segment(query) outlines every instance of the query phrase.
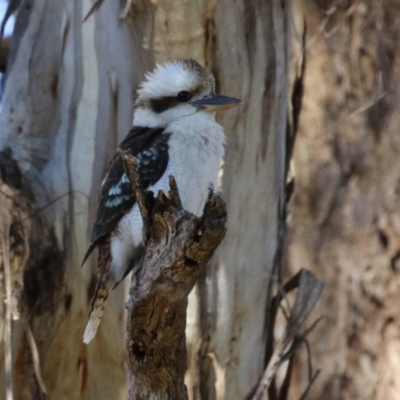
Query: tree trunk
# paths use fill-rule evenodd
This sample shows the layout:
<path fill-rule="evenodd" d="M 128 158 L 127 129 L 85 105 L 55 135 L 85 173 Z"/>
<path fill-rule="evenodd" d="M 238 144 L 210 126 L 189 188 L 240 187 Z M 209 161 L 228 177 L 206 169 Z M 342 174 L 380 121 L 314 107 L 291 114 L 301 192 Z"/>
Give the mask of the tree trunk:
<path fill-rule="evenodd" d="M 266 307 L 271 294 L 269 290 L 279 234 L 278 213 L 283 200 L 287 106 L 289 5 L 287 1 L 254 2 L 219 0 L 179 1 L 175 0 L 135 1 L 127 18 L 119 21 L 119 2 L 103 1 L 86 22 L 81 23 L 93 4 L 91 0 L 50 2 L 26 0 L 19 10 L 9 60 L 0 116 L 0 150 L 10 148 L 13 154 L 6 159 L 16 160 L 22 173 L 22 190 L 15 193 L 15 202 L 34 227 L 26 232 L 29 248 L 19 256 L 28 258 L 24 271 L 20 321 L 13 322 L 14 397 L 24 399 L 38 399 L 43 391 L 42 378 L 49 399 L 73 399 L 126 398 L 124 340 L 126 318 L 123 306 L 126 292 L 120 287 L 112 293 L 96 338 L 89 346 L 83 345 L 81 339 L 94 286 L 94 268 L 79 268 L 88 240 L 97 205 L 97 197 L 103 173 L 119 142 L 131 127 L 134 91 L 143 74 L 154 62 L 191 56 L 216 73 L 218 90 L 224 94 L 242 98 L 241 108 L 226 113 L 222 119 L 228 139 L 222 187 L 228 204 L 228 231 L 223 246 L 189 301 L 187 336 L 189 355 L 187 386 L 190 399 L 242 399 L 257 382 L 265 366 Z M 35 342 L 40 360 L 35 355 Z"/>
<path fill-rule="evenodd" d="M 399 51 L 400 2 L 393 0 L 378 2 L 374 1 L 320 2 L 305 0 L 296 3 L 294 10 L 295 32 L 293 38 L 294 47 L 298 47 L 304 17 L 308 25 L 307 46 L 307 63 L 304 100 L 294 158 L 296 187 L 290 214 L 288 265 L 292 272 L 307 264 L 327 285 L 316 312 L 325 317 L 311 338 L 314 367 L 323 368 L 309 399 L 357 399 L 392 400 L 400 398 L 400 354 L 399 349 L 400 327 L 399 295 L 400 285 L 399 262 L 400 213 L 399 190 L 400 175 L 399 96 Z M 302 367 L 305 358 L 299 357 L 297 387 L 292 393 L 294 399 L 307 378 Z"/>
<path fill-rule="evenodd" d="M 198 354 L 199 375 L 194 390 L 194 398 L 213 399 L 243 399 L 259 379 L 265 366 L 266 312 L 275 256 L 277 251 L 279 228 L 279 210 L 283 202 L 288 80 L 288 29 L 289 3 L 284 1 L 254 2 L 219 0 L 215 19 L 216 49 L 215 68 L 221 93 L 232 95 L 242 100 L 239 113 L 227 113 L 220 118 L 228 137 L 223 179 L 223 191 L 228 207 L 227 235 L 199 288 L 201 314 Z"/>
<path fill-rule="evenodd" d="M 147 2 L 136 2 L 136 16 L 120 22 L 118 2 L 105 2 L 99 10 L 84 23 L 82 19 L 91 6 L 91 1 L 24 1 L 18 13 L 0 114 L 1 138 L 0 149 L 10 148 L 23 174 L 22 195 L 31 202 L 34 215 L 23 216 L 28 218 L 18 222 L 22 224 L 43 214 L 44 218 L 29 237 L 29 256 L 25 270 L 20 320 L 13 323 L 12 332 L 13 347 L 14 397 L 19 399 L 41 399 L 39 376 L 35 373 L 33 354 L 27 339 L 30 326 L 38 349 L 40 373 L 50 399 L 77 399 L 126 398 L 126 380 L 124 334 L 126 319 L 123 306 L 125 295 L 123 288 L 112 293 L 96 340 L 87 347 L 81 342 L 94 285 L 94 270 L 88 265 L 80 268 L 97 205 L 97 197 L 103 173 L 118 143 L 131 128 L 134 89 L 148 65 L 148 56 L 142 45 L 145 28 L 151 20 L 151 11 Z"/>

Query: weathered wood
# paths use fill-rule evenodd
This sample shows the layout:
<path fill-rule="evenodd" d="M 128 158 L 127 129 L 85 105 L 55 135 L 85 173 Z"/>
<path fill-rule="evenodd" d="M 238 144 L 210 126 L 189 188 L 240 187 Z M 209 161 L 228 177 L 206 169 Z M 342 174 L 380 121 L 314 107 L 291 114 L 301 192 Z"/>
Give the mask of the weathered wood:
<path fill-rule="evenodd" d="M 128 380 L 129 400 L 151 399 L 164 400 L 176 399 L 181 400 L 187 399 L 188 395 L 184 380 L 187 362 L 187 356 L 185 334 L 188 297 L 199 275 L 205 268 L 210 258 L 225 236 L 226 206 L 220 195 L 211 192 L 205 206 L 203 216 L 199 218 L 183 210 L 175 180 L 171 177 L 168 198 L 160 191 L 151 212 L 151 222 L 148 227 L 146 250 L 134 271 L 130 291 L 130 296 L 127 303 L 128 313 L 127 334 L 126 339 L 129 373 Z M 131 170 L 129 176 L 136 193 L 141 190 Z M 141 210 L 146 209 L 145 198 L 140 192 L 137 197 L 142 199 Z M 134 168 L 134 163 L 129 164 L 125 157 L 125 164 L 128 170 Z"/>

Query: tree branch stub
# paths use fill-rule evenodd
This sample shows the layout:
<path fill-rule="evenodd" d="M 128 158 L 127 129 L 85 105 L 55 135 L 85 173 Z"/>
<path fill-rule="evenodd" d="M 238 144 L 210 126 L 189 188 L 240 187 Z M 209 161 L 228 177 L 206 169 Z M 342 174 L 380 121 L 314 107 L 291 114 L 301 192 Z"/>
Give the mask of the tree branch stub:
<path fill-rule="evenodd" d="M 148 201 L 149 196 L 141 188 L 135 171 L 137 167 L 131 155 L 123 155 L 124 163 L 136 194 L 141 203 L 140 208 L 143 215 L 148 221 L 148 229 L 146 249 L 133 274 L 127 306 L 128 312 L 126 339 L 128 366 L 128 388 L 130 400 L 149 399 L 187 399 L 188 395 L 184 382 L 187 361 L 185 333 L 188 296 L 200 274 L 206 266 L 213 253 L 225 236 L 226 206 L 220 195 L 210 191 L 202 217 L 197 217 L 182 208 L 177 184 L 171 175 L 168 197 L 160 191 L 153 202 Z"/>

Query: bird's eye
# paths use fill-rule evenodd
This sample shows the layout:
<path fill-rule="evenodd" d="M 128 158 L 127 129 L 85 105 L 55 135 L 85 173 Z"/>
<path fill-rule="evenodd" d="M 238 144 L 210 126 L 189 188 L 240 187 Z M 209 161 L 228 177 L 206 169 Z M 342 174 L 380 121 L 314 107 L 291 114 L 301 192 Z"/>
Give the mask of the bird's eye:
<path fill-rule="evenodd" d="M 192 94 L 190 92 L 186 91 L 180 91 L 176 97 L 179 102 L 187 102 L 192 98 Z"/>

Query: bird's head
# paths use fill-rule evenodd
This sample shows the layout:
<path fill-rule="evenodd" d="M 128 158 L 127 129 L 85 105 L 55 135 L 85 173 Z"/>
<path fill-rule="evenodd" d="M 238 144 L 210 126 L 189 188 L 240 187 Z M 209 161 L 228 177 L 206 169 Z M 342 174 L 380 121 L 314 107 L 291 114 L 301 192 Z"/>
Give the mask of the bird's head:
<path fill-rule="evenodd" d="M 134 121 L 134 125 L 145 125 L 154 127 L 163 127 L 183 117 L 189 116 L 197 112 L 213 113 L 231 108 L 241 101 L 234 98 L 214 94 L 215 82 L 213 75 L 207 72 L 202 66 L 192 59 L 180 59 L 175 61 L 166 63 L 162 65 L 157 65 L 154 71 L 145 75 L 146 80 L 142 83 L 138 92 L 138 97 L 135 106 Z"/>

